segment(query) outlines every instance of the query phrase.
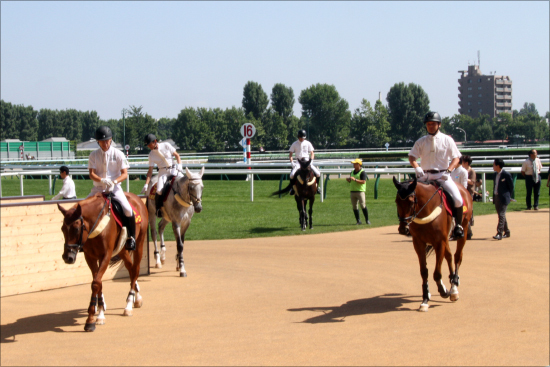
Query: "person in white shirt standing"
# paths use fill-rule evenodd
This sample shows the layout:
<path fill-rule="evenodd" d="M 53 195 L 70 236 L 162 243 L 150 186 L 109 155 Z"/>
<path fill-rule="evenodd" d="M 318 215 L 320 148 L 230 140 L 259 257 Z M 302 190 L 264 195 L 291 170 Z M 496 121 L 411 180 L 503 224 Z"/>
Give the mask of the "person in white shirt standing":
<path fill-rule="evenodd" d="M 319 180 L 320 176 L 320 171 L 313 165 L 314 153 L 314 147 L 310 142 L 306 140 L 306 131 L 301 129 L 298 133 L 298 140 L 294 142 L 291 146 L 289 150 L 289 158 L 292 168 L 290 175 L 291 186 L 290 195 L 294 195 L 294 190 L 293 188 L 296 182 L 295 174 L 300 167 L 299 163 L 293 161 L 293 154 L 295 154 L 297 159 L 305 158 L 311 161 L 310 166 L 314 173 L 317 179 L 317 193 L 320 194 L 321 193 Z"/>
<path fill-rule="evenodd" d="M 155 202 L 157 217 L 161 216 L 159 212 L 162 206 L 163 189 L 167 181 L 170 176 L 177 176 L 182 169 L 181 158 L 172 145 L 166 142 L 158 142 L 156 136 L 153 134 L 149 134 L 144 137 L 144 142 L 151 151 L 148 156 L 149 162 L 149 168 L 144 186 L 141 192 L 142 194 L 146 193 L 150 182 L 155 164 L 158 166 L 158 179 L 156 191 Z M 173 157 L 177 160 L 177 165 L 173 163 Z"/>
<path fill-rule="evenodd" d="M 463 186 L 463 187 L 467 189 L 468 185 L 468 171 L 462 166 L 463 160 L 461 156 L 459 159 L 459 164 L 451 174 L 451 177 L 454 182 L 458 185 L 459 184 Z"/>
<path fill-rule="evenodd" d="M 531 210 L 531 195 L 534 190 L 534 210 L 538 210 L 539 198 L 540 194 L 541 182 L 541 178 L 540 174 L 542 169 L 542 164 L 540 160 L 537 156 L 537 151 L 533 149 L 529 151 L 529 157 L 523 162 L 521 170 L 521 175 L 525 178 L 526 190 L 527 188 L 526 200 L 527 210 Z"/>
<path fill-rule="evenodd" d="M 454 237 L 457 239 L 464 237 L 464 231 L 462 226 L 463 210 L 463 200 L 459 190 L 455 183 L 450 177 L 451 172 L 458 166 L 461 155 L 454 141 L 451 137 L 440 132 L 441 120 L 439 113 L 435 112 L 429 112 L 424 116 L 424 121 L 428 134 L 417 140 L 409 153 L 409 160 L 413 168 L 419 181 L 436 181 L 450 193 L 454 201 L 453 215 L 456 225 L 454 231 Z M 419 165 L 416 161 L 419 157 L 421 161 Z"/>
<path fill-rule="evenodd" d="M 128 238 L 126 242 L 126 249 L 129 251 L 135 250 L 136 246 L 135 239 L 135 217 L 132 208 L 121 187 L 121 182 L 127 179 L 128 175 L 127 170 L 129 165 L 124 153 L 112 146 L 112 132 L 110 128 L 106 126 L 100 126 L 95 133 L 95 138 L 101 148 L 94 151 L 90 154 L 88 163 L 89 175 L 92 180 L 94 185 L 88 198 L 98 193 L 111 192 L 114 197 L 122 206 L 123 212 L 126 217 L 125 226 L 128 231 Z"/>
<path fill-rule="evenodd" d="M 63 184 L 61 189 L 59 193 L 50 200 L 69 199 L 76 199 L 76 194 L 74 181 L 72 179 L 69 175 L 69 168 L 65 166 L 60 166 L 60 176 L 63 180 Z"/>

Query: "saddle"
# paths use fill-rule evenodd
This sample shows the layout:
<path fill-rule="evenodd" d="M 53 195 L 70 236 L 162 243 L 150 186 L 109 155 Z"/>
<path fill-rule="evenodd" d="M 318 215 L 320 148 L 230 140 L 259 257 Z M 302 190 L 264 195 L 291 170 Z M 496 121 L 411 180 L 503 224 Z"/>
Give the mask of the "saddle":
<path fill-rule="evenodd" d="M 104 200 L 108 202 L 109 208 L 117 224 L 121 227 L 126 226 L 127 217 L 123 214 L 122 205 L 114 197 L 108 194 L 103 194 Z M 142 222 L 141 216 L 138 210 L 130 202 L 130 205 L 132 208 L 135 219 L 136 225 Z"/>
<path fill-rule="evenodd" d="M 163 194 L 162 203 L 166 202 L 166 201 L 175 181 L 177 177 L 178 176 L 170 175 L 166 181 L 163 188 L 162 189 Z M 157 190 L 157 186 L 158 182 L 151 187 L 149 194 L 149 197 L 151 200 L 155 200 Z"/>
<path fill-rule="evenodd" d="M 426 182 L 420 182 L 418 183 L 429 185 L 433 185 L 438 191 L 438 193 L 442 199 L 442 201 L 446 210 L 449 215 L 453 216 L 454 200 L 454 196 L 436 181 L 428 181 Z M 467 207 L 466 206 L 464 202 L 463 211 L 467 211 Z"/>

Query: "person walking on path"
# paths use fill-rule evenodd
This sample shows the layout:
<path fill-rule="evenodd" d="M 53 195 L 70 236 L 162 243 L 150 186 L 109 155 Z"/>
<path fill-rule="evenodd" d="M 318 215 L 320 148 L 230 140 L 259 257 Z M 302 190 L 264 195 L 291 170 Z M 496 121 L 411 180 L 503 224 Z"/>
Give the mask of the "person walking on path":
<path fill-rule="evenodd" d="M 474 198 L 476 178 L 476 172 L 471 166 L 472 161 L 471 156 L 467 155 L 462 155 L 462 165 L 467 172 L 467 191 L 471 194 L 472 198 Z M 473 237 L 472 227 L 474 224 L 474 215 L 472 210 L 472 216 L 468 230 L 467 239 L 469 240 Z"/>
<path fill-rule="evenodd" d="M 542 168 L 542 164 L 540 160 L 537 156 L 537 151 L 533 149 L 529 151 L 529 157 L 523 162 L 521 170 L 521 175 L 525 178 L 526 190 L 527 188 L 526 200 L 527 210 L 531 210 L 531 199 L 532 193 L 534 190 L 534 204 L 533 206 L 534 210 L 538 210 L 539 199 L 541 183 L 541 179 L 540 175 Z"/>
<path fill-rule="evenodd" d="M 57 200 L 61 199 L 65 200 L 72 199 L 76 199 L 75 183 L 69 175 L 69 168 L 66 166 L 60 166 L 60 176 L 63 180 L 63 184 L 61 189 L 59 193 L 50 200 Z"/>
<path fill-rule="evenodd" d="M 367 176 L 362 167 L 362 160 L 358 158 L 350 162 L 354 165 L 354 170 L 350 173 L 350 177 L 346 178 L 346 181 L 350 183 L 350 196 L 353 210 L 356 220 L 357 225 L 363 224 L 360 219 L 360 215 L 358 206 L 360 203 L 362 210 L 363 214 L 365 218 L 365 223 L 370 225 L 371 223 L 368 216 L 368 210 L 366 206 L 366 201 L 365 197 Z"/>
<path fill-rule="evenodd" d="M 511 194 L 514 188 L 511 174 L 502 169 L 505 165 L 503 160 L 499 158 L 494 160 L 493 169 L 496 173 L 494 176 L 494 189 L 493 202 L 498 215 L 497 234 L 493 238 L 497 240 L 510 237 L 510 230 L 506 218 L 506 211 L 511 199 Z"/>

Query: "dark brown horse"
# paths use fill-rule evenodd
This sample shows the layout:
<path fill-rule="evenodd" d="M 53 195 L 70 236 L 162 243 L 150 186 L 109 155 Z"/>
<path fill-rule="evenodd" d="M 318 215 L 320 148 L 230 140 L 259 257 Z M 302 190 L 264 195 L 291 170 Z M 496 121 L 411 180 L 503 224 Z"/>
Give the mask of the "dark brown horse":
<path fill-rule="evenodd" d="M 117 255 L 122 260 L 130 275 L 131 289 L 127 298 L 127 305 L 122 315 L 132 316 L 132 306 L 137 308 L 142 306 L 142 300 L 137 282 L 142 257 L 144 240 L 147 235 L 148 213 L 144 203 L 139 197 L 131 193 L 124 193 L 130 203 L 137 211 L 136 218 L 141 219 L 141 223 L 136 223 L 136 249 L 133 253 L 133 261 L 130 254 L 124 247 L 124 242 L 119 239 L 122 229 L 116 222 L 113 215 L 110 211 L 110 206 L 101 194 L 83 200 L 70 209 L 66 210 L 58 204 L 58 208 L 64 216 L 62 229 L 65 240 L 64 251 L 62 257 L 66 264 L 75 264 L 77 252 L 84 252 L 84 257 L 93 275 L 91 300 L 88 310 L 88 316 L 85 326 L 85 331 L 94 331 L 96 323 L 100 325 L 105 323 L 104 311 L 106 307 L 102 290 L 102 277 L 109 266 L 113 256 Z M 95 319 L 96 306 L 99 314 Z"/>
<path fill-rule="evenodd" d="M 446 298 L 450 297 L 451 301 L 456 301 L 459 297 L 458 289 L 459 283 L 458 271 L 462 262 L 463 250 L 466 241 L 466 237 L 459 239 L 454 257 L 454 270 L 451 251 L 449 245 L 449 235 L 452 229 L 452 218 L 445 209 L 442 197 L 438 194 L 440 189 L 431 184 L 417 183 L 417 181 L 398 182 L 394 176 L 393 181 L 398 191 L 396 200 L 398 215 L 400 221 L 399 234 L 408 234 L 406 229 L 408 225 L 413 244 L 419 260 L 421 277 L 423 281 L 422 289 L 423 293 L 423 300 L 418 311 L 428 311 L 428 302 L 431 296 L 429 292 L 428 279 L 428 272 L 426 259 L 431 250 L 435 251 L 436 257 L 436 263 L 433 277 L 436 282 L 441 297 Z M 464 212 L 462 224 L 466 234 L 472 213 L 472 197 L 462 185 L 457 185 L 464 201 Z M 441 268 L 444 257 L 447 262 L 450 274 L 451 290 L 447 290 L 442 280 Z"/>
<path fill-rule="evenodd" d="M 312 160 L 302 159 L 304 158 L 298 160 L 300 168 L 296 173 L 296 183 L 294 187 L 295 197 L 299 214 L 299 220 L 302 231 L 306 230 L 309 218 L 309 227 L 312 230 L 312 208 L 315 200 L 315 196 L 318 187 L 316 177 L 310 166 Z M 290 191 L 292 183 L 287 186 L 287 187 L 279 191 L 273 193 L 272 195 L 276 195 Z M 309 200 L 309 217 L 306 208 Z"/>

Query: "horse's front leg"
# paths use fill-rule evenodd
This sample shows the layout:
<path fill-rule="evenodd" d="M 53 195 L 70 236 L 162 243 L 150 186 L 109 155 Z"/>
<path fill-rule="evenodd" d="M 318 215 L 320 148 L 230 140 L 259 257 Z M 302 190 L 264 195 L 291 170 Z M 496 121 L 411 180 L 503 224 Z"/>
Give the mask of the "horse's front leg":
<path fill-rule="evenodd" d="M 429 293 L 428 276 L 428 271 L 426 259 L 426 244 L 417 239 L 413 238 L 413 244 L 419 260 L 420 270 L 421 275 L 422 279 L 422 298 L 423 300 L 420 306 L 419 311 L 427 312 L 429 307 L 428 303 L 431 298 L 431 294 Z"/>
<path fill-rule="evenodd" d="M 151 237 L 154 244 L 154 256 L 156 264 L 155 263 L 155 268 L 162 268 L 159 251 L 158 250 L 157 235 L 156 222 L 156 218 L 154 203 L 151 203 L 148 198 L 148 206 L 149 222 L 149 226 L 151 233 Z"/>
<path fill-rule="evenodd" d="M 123 316 L 133 316 L 133 307 L 138 308 L 142 306 L 143 302 L 142 298 L 139 292 L 140 290 L 138 285 L 137 280 L 139 273 L 139 262 L 137 265 L 133 263 L 136 262 L 136 257 L 134 257 L 134 262 L 132 261 L 128 252 L 124 251 L 119 254 L 119 255 L 123 261 L 125 266 L 128 271 L 130 275 L 130 290 L 126 300 L 127 304 L 123 312 Z M 135 251 L 133 256 L 136 256 Z"/>
<path fill-rule="evenodd" d="M 436 253 L 436 264 L 433 276 L 438 288 L 439 293 L 442 298 L 448 298 L 450 294 L 443 282 L 442 277 L 441 268 L 444 257 L 447 260 L 448 264 L 452 264 L 452 257 L 449 248 L 448 242 L 448 238 L 445 236 L 440 242 L 439 244 L 433 245 Z"/>
<path fill-rule="evenodd" d="M 184 249 L 184 236 L 187 229 L 190 223 L 189 222 L 185 222 L 181 225 L 173 222 L 172 225 L 177 244 L 177 253 L 176 258 L 177 266 L 176 270 L 180 272 L 180 277 L 188 277 L 184 267 L 183 251 Z"/>
<path fill-rule="evenodd" d="M 463 254 L 463 249 L 465 245 L 466 241 L 466 236 L 457 240 L 457 247 L 454 256 L 455 272 L 450 274 L 451 287 L 450 296 L 451 301 L 457 301 L 459 298 L 459 294 L 458 287 L 460 283 L 458 272 L 459 268 L 461 265 Z"/>
<path fill-rule="evenodd" d="M 301 202 L 301 212 L 302 222 L 301 220 L 302 227 L 302 231 L 305 231 L 307 227 L 307 209 L 305 200 L 302 199 Z"/>
<path fill-rule="evenodd" d="M 312 222 L 312 212 L 313 212 L 312 208 L 315 200 L 315 196 L 314 196 L 310 199 L 309 206 L 309 229 L 313 229 Z"/>
<path fill-rule="evenodd" d="M 102 277 L 108 267 L 110 255 L 103 258 L 98 266 L 97 260 L 85 254 L 86 261 L 92 272 L 93 276 L 93 280 L 91 285 L 92 293 L 91 300 L 88 309 L 88 317 L 86 321 L 84 330 L 90 332 L 94 331 L 96 326 L 96 321 L 95 314 L 98 301 L 98 297 L 101 293 L 102 289 Z M 101 324 L 104 324 L 105 320 L 104 314 L 103 317 Z"/>
<path fill-rule="evenodd" d="M 161 268 L 163 267 L 161 266 L 165 264 L 166 254 L 166 249 L 164 241 L 164 232 L 165 228 L 168 223 L 163 217 L 159 223 L 158 228 L 159 233 L 161 245 L 160 246 L 160 251 L 159 260 L 157 260 L 157 265 L 156 263 L 157 268 Z"/>

